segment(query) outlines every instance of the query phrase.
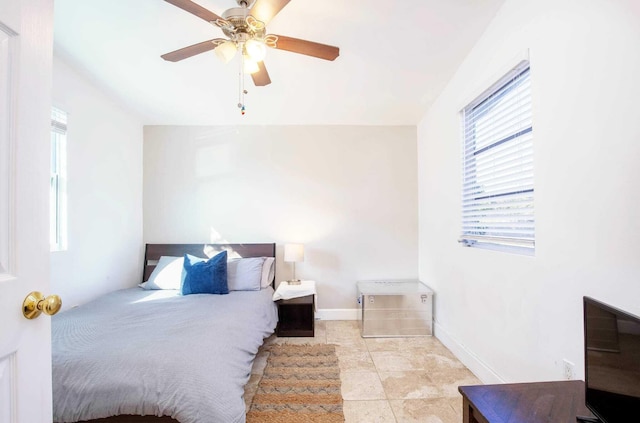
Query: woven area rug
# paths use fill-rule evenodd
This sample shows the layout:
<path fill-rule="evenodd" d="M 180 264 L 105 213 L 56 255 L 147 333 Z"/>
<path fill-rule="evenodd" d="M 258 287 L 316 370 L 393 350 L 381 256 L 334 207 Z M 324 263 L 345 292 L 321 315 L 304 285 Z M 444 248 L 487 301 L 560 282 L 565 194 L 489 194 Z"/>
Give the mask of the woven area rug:
<path fill-rule="evenodd" d="M 321 344 L 315 345 L 288 345 L 273 345 L 266 349 L 270 352 L 265 369 L 247 415 L 247 423 L 329 423 L 344 422 L 343 407 L 341 392 L 340 371 L 334 345 Z"/>

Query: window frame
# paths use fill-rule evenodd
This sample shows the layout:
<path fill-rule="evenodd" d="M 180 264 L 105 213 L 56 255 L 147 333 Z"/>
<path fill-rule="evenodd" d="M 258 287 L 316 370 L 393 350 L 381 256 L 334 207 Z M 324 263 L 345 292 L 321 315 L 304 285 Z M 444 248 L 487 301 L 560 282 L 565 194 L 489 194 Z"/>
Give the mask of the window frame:
<path fill-rule="evenodd" d="M 535 255 L 535 224 L 534 203 L 535 199 L 533 149 L 534 142 L 531 100 L 531 68 L 528 60 L 522 60 L 519 64 L 461 110 L 462 134 L 462 171 L 461 232 L 459 241 L 461 245 L 527 255 Z M 501 161 L 509 159 L 508 167 Z"/>

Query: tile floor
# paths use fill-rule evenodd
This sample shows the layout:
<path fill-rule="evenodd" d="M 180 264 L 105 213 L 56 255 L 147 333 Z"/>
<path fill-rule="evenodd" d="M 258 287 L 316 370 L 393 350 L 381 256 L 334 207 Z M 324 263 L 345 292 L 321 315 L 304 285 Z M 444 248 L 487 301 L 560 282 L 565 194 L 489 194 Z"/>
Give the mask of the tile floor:
<path fill-rule="evenodd" d="M 357 321 L 316 321 L 315 338 L 279 338 L 272 336 L 265 343 L 330 343 L 336 345 L 341 369 L 342 394 L 344 401 L 345 423 L 458 423 L 462 421 L 462 399 L 457 390 L 457 386 L 482 383 L 434 337 L 406 338 L 361 338 Z M 245 390 L 245 400 L 249 405 L 266 364 L 268 352 L 260 352 L 256 358 L 250 380 Z"/>

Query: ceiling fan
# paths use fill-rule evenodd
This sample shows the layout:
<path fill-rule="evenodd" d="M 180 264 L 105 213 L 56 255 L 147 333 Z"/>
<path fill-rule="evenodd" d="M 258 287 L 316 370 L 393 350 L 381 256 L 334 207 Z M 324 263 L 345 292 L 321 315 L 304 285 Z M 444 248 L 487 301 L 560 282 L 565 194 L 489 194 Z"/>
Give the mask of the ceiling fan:
<path fill-rule="evenodd" d="M 165 54 L 161 56 L 165 60 L 176 62 L 211 50 L 215 51 L 217 55 L 223 62 L 228 63 L 238 51 L 242 54 L 242 73 L 251 73 L 253 81 L 256 86 L 264 86 L 270 84 L 271 80 L 263 62 L 266 51 L 266 47 L 293 52 L 332 61 L 338 57 L 340 48 L 310 41 L 285 36 L 266 33 L 266 26 L 273 17 L 288 4 L 290 0 L 236 0 L 239 7 L 230 8 L 220 16 L 197 4 L 190 0 L 164 0 L 220 28 L 228 38 L 217 38 L 196 44 Z"/>

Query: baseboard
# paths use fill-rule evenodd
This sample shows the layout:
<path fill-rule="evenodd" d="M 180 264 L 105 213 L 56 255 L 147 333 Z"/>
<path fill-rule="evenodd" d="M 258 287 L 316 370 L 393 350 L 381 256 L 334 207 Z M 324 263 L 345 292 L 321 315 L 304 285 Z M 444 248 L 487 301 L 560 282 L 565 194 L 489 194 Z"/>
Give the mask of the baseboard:
<path fill-rule="evenodd" d="M 316 319 L 323 320 L 358 320 L 359 316 L 359 309 L 318 309 L 315 314 Z"/>
<path fill-rule="evenodd" d="M 485 363 L 471 351 L 469 350 L 449 333 L 443 326 L 436 322 L 434 322 L 434 335 L 473 373 L 485 384 L 492 384 L 504 383 L 506 382 Z"/>

